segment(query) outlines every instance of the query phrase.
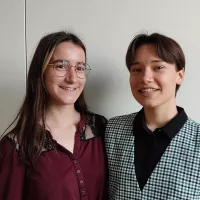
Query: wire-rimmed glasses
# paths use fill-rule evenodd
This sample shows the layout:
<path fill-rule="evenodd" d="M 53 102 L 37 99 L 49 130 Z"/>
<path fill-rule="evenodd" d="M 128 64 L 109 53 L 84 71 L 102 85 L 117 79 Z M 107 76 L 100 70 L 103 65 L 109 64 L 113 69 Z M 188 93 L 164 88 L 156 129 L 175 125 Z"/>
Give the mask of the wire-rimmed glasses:
<path fill-rule="evenodd" d="M 69 61 L 65 60 L 57 60 L 52 63 L 48 64 L 49 65 L 53 67 L 53 70 L 56 75 L 60 77 L 62 77 L 66 76 L 69 71 L 70 67 L 75 67 L 76 74 L 78 78 L 82 79 L 88 76 L 88 75 L 91 70 L 90 66 L 88 64 L 81 62 L 78 63 L 74 66 L 69 63 Z"/>

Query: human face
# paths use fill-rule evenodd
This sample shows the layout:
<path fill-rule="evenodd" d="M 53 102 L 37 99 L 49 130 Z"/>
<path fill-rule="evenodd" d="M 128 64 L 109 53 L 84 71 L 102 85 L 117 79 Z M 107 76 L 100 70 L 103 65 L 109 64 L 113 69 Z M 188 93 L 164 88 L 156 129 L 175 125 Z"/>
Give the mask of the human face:
<path fill-rule="evenodd" d="M 155 46 L 150 44 L 144 44 L 139 47 L 136 51 L 135 60 L 134 58 L 133 63 L 130 69 L 130 84 L 133 96 L 143 107 L 151 108 L 155 108 L 163 105 L 176 106 L 175 99 L 175 92 L 176 84 L 180 85 L 183 80 L 184 72 L 185 71 L 181 70 L 177 72 L 176 65 L 165 62 L 160 58 L 158 56 L 156 52 Z"/>
<path fill-rule="evenodd" d="M 79 63 L 85 63 L 85 54 L 84 50 L 80 47 L 76 45 L 71 42 L 62 42 L 56 47 L 54 52 L 50 61 L 50 63 L 53 63 L 58 60 L 68 60 L 71 66 L 68 71 L 66 75 L 67 76 L 60 77 L 55 74 L 52 66 L 49 65 L 44 73 L 45 85 L 50 96 L 50 103 L 64 105 L 70 105 L 74 106 L 74 104 L 82 92 L 86 81 L 86 78 L 81 78 L 83 79 L 78 78 L 75 69 L 74 65 L 75 66 Z"/>

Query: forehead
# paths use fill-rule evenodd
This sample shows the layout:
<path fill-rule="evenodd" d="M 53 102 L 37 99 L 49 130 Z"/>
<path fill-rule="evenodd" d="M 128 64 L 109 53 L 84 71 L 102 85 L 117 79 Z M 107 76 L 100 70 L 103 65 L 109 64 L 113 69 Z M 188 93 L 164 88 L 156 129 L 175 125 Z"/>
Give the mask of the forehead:
<path fill-rule="evenodd" d="M 54 60 L 56 59 L 65 60 L 70 60 L 81 61 L 85 61 L 85 53 L 83 49 L 79 46 L 69 41 L 70 42 L 63 42 L 57 45 L 52 56 L 53 61 Z"/>

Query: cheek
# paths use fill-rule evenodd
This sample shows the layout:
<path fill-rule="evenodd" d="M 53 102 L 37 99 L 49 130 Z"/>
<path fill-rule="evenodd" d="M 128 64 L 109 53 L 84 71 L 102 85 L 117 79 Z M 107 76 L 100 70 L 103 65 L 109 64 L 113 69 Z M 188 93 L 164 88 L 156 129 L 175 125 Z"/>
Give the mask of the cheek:
<path fill-rule="evenodd" d="M 137 84 L 137 81 L 135 77 L 131 77 L 131 75 L 129 81 L 131 89 L 135 88 Z"/>
<path fill-rule="evenodd" d="M 47 69 L 44 74 L 44 80 L 45 84 L 49 84 L 47 83 L 52 82 L 53 76 L 52 70 L 48 69 Z"/>
<path fill-rule="evenodd" d="M 44 81 L 46 89 L 49 94 L 51 94 L 52 89 L 52 85 L 50 80 L 47 78 L 45 78 L 45 83 Z"/>
<path fill-rule="evenodd" d="M 54 84 L 59 83 L 59 81 L 58 77 L 55 77 L 54 74 L 50 73 L 46 73 L 44 77 L 44 83 L 47 90 L 49 93 L 51 91 L 54 85 Z"/>
<path fill-rule="evenodd" d="M 86 79 L 82 79 L 82 81 L 81 79 L 79 83 L 82 88 L 84 88 L 86 81 Z"/>
<path fill-rule="evenodd" d="M 163 76 L 156 80 L 157 85 L 160 87 L 161 87 L 162 90 L 167 91 L 170 93 L 174 93 L 176 86 L 176 77 L 173 75 L 169 76 Z"/>
<path fill-rule="evenodd" d="M 169 85 L 172 81 L 173 83 L 175 79 L 173 78 L 175 78 L 173 74 L 169 73 L 171 74 L 162 73 L 158 73 L 154 75 L 154 79 L 155 83 L 160 84 L 158 85 L 163 85 L 163 86 L 167 84 Z"/>

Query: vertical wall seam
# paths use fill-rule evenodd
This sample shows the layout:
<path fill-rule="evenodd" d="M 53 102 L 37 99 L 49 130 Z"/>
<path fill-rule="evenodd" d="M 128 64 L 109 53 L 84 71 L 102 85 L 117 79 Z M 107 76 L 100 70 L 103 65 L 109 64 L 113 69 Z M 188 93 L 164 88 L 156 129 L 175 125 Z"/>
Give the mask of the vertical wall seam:
<path fill-rule="evenodd" d="M 24 0 L 24 29 L 25 27 L 24 31 L 25 37 L 25 42 L 24 40 L 25 44 L 25 68 L 26 66 L 25 70 L 26 76 L 26 81 L 27 79 L 27 70 L 28 72 L 27 63 L 27 14 L 26 10 L 27 10 L 26 0 Z"/>

